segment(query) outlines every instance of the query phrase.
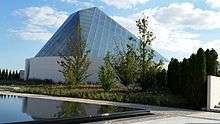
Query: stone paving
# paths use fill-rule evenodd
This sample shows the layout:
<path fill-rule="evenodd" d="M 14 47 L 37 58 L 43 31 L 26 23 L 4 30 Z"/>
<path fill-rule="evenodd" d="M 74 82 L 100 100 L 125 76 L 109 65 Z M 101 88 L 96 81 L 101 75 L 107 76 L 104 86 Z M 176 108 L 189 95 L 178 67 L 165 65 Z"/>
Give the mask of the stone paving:
<path fill-rule="evenodd" d="M 148 105 L 135 104 L 106 101 L 98 100 L 82 99 L 78 98 L 60 97 L 49 96 L 45 95 L 29 94 L 18 93 L 14 93 L 6 91 L 0 91 L 0 94 L 11 95 L 21 96 L 26 97 L 39 98 L 44 99 L 59 100 L 66 101 L 79 102 L 95 104 L 106 105 L 111 105 L 124 107 L 139 108 L 144 108 L 150 110 L 150 112 L 154 114 L 155 115 L 150 115 L 135 117 L 119 119 L 90 123 L 93 124 L 152 124 L 159 124 L 187 124 L 204 124 L 211 123 L 220 124 L 220 113 L 209 112 L 201 111 L 197 111 L 186 109 L 173 108 L 167 107 L 163 107 Z"/>

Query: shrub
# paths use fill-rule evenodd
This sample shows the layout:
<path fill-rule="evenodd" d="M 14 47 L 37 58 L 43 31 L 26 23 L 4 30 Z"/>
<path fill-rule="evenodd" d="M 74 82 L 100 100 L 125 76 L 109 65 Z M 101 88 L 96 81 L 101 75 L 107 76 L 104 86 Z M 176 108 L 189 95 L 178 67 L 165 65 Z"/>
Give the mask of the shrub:
<path fill-rule="evenodd" d="M 138 56 L 134 47 L 133 46 L 132 41 L 130 41 L 127 45 L 126 50 L 117 50 L 117 54 L 113 56 L 113 65 L 115 69 L 117 72 L 118 77 L 120 78 L 120 82 L 125 86 L 127 87 L 132 85 L 134 86 L 137 82 L 138 77 L 139 79 L 139 63 Z M 132 38 L 128 39 L 131 40 L 132 40 Z"/>
<path fill-rule="evenodd" d="M 117 82 L 118 82 L 117 75 L 111 63 L 110 56 L 109 52 L 108 52 L 105 57 L 104 60 L 104 66 L 101 66 L 99 73 L 99 79 L 104 90 L 107 91 L 111 90 L 112 86 Z"/>

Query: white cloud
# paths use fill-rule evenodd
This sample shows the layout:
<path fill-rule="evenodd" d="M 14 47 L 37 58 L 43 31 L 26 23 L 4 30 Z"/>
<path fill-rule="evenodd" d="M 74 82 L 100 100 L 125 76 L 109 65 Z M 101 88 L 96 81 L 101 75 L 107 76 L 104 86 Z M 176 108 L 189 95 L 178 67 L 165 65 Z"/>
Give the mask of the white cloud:
<path fill-rule="evenodd" d="M 15 33 L 17 36 L 25 40 L 38 41 L 42 41 L 46 42 L 53 34 L 54 33 L 49 32 L 47 29 L 39 27 L 39 26 L 28 24 L 29 25 L 25 25 L 27 26 L 23 28 L 25 29 L 15 30 L 11 30 L 11 32 Z"/>
<path fill-rule="evenodd" d="M 166 7 L 157 8 L 151 9 L 146 9 L 144 12 L 151 15 L 158 21 L 165 24 L 180 26 L 188 27 L 194 29 L 219 29 L 220 27 L 220 22 L 219 24 L 220 16 L 220 12 L 213 11 L 207 10 L 203 10 L 199 8 L 195 8 L 195 6 L 191 3 L 183 3 L 179 4 L 173 3 Z"/>
<path fill-rule="evenodd" d="M 154 48 L 159 49 L 166 50 L 172 52 L 183 52 L 190 53 L 194 50 L 200 46 L 200 41 L 196 39 L 200 36 L 198 34 L 190 33 L 189 33 L 185 31 L 181 29 L 183 28 L 172 27 L 168 26 L 156 21 L 154 18 L 155 17 L 150 17 L 150 26 L 155 34 L 156 38 L 157 37 L 153 44 L 152 44 Z M 135 20 L 139 19 L 138 18 L 128 17 L 127 18 L 123 17 L 113 16 L 114 19 L 123 26 L 125 27 L 134 34 L 136 35 L 138 34 L 138 30 L 136 26 Z"/>
<path fill-rule="evenodd" d="M 215 48 L 220 53 L 220 40 L 212 41 L 205 44 L 200 38 L 200 34 L 195 32 L 191 32 L 185 29 L 199 29 L 204 30 L 219 29 L 220 25 L 216 22 L 220 19 L 220 15 L 218 12 L 202 10 L 194 7 L 191 3 L 183 3 L 181 4 L 171 4 L 166 7 L 147 9 L 142 12 L 131 15 L 127 17 L 123 17 L 113 16 L 113 18 L 132 32 L 132 33 L 137 34 L 137 30 L 135 22 L 141 16 L 146 15 L 150 17 L 150 26 L 155 34 L 157 38 L 153 43 L 153 48 L 174 53 L 185 54 L 189 55 L 194 52 L 200 47 L 205 48 Z"/>
<path fill-rule="evenodd" d="M 66 12 L 62 11 L 58 11 L 53 9 L 53 8 L 46 6 L 42 6 L 44 7 L 30 7 L 16 11 L 16 14 L 21 16 L 24 17 L 25 21 L 25 26 L 21 28 L 23 29 L 19 29 L 12 31 L 14 32 L 20 37 L 25 40 L 27 40 L 46 41 L 52 36 L 52 32 L 49 30 L 52 30 L 58 28 L 65 20 L 68 17 Z"/>
<path fill-rule="evenodd" d="M 143 4 L 149 1 L 150 0 L 101 0 L 108 5 L 112 5 L 120 9 L 122 9 L 125 8 L 123 9 L 132 8 L 139 4 Z"/>
<path fill-rule="evenodd" d="M 206 3 L 212 7 L 213 8 L 220 8 L 220 1 L 218 0 L 206 0 Z"/>
<path fill-rule="evenodd" d="M 44 26 L 58 27 L 64 22 L 67 17 L 67 13 L 63 11 L 57 11 L 52 8 L 48 6 L 44 6 L 42 7 L 30 7 L 17 11 L 18 14 L 21 15 L 27 19 L 27 22 L 35 25 Z"/>

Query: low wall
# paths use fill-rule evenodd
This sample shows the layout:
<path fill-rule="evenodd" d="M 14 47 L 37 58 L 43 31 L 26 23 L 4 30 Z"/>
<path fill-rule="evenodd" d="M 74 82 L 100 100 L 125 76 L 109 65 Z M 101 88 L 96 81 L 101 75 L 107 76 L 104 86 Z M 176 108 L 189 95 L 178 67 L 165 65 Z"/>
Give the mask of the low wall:
<path fill-rule="evenodd" d="M 208 76 L 207 93 L 207 110 L 209 110 L 209 111 L 213 109 L 214 109 L 215 105 L 218 105 L 220 101 L 220 77 L 212 76 Z"/>
<path fill-rule="evenodd" d="M 64 80 L 63 74 L 58 70 L 62 70 L 62 68 L 57 62 L 57 61 L 61 61 L 61 58 L 59 57 L 36 57 L 34 58 L 26 59 L 25 64 L 25 80 L 30 79 L 39 79 L 43 80 L 46 79 L 50 79 L 54 81 L 55 82 L 63 82 Z M 98 80 L 98 74 L 99 66 L 103 63 L 102 61 L 104 60 L 100 59 L 92 59 L 87 73 L 92 75 L 85 81 L 88 82 L 97 82 Z"/>

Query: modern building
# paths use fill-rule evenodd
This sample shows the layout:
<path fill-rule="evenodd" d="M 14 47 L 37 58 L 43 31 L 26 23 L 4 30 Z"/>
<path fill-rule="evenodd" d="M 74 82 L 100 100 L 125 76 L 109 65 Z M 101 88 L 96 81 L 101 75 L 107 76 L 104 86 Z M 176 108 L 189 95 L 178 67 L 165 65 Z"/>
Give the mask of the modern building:
<path fill-rule="evenodd" d="M 90 56 L 91 64 L 87 72 L 93 75 L 86 80 L 89 82 L 96 82 L 98 79 L 97 73 L 100 65 L 103 63 L 103 57 L 107 51 L 114 52 L 117 43 L 122 47 L 128 43 L 130 36 L 134 39 L 138 40 L 137 37 L 108 16 L 102 11 L 95 7 L 92 8 L 81 10 L 70 15 L 67 19 L 50 39 L 44 46 L 37 54 L 34 58 L 26 59 L 25 68 L 25 74 L 24 79 L 51 79 L 55 82 L 62 82 L 64 79 L 62 74 L 59 70 L 63 69 L 56 62 L 60 60 L 60 53 L 63 55 L 69 55 L 70 51 L 66 39 L 70 37 L 77 43 L 77 38 L 76 40 L 77 35 L 76 31 L 77 25 L 80 26 L 82 36 L 86 42 L 87 48 L 91 51 Z M 165 60 L 159 53 L 155 51 L 155 56 L 154 61 L 158 61 L 162 59 Z"/>

